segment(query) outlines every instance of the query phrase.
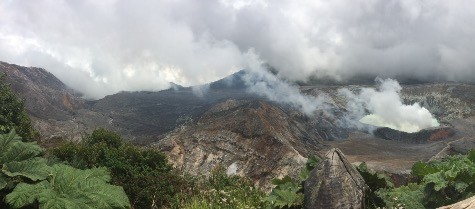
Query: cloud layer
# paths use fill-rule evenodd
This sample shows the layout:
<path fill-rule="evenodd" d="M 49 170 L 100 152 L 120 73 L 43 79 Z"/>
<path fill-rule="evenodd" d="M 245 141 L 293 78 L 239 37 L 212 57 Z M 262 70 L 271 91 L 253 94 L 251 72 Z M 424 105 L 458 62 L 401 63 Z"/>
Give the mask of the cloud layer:
<path fill-rule="evenodd" d="M 475 3 L 458 0 L 449 1 L 439 0 L 357 0 L 353 1 L 339 0 L 328 1 L 254 0 L 153 1 L 97 0 L 74 1 L 59 0 L 29 0 L 17 1 L 8 0 L 0 2 L 0 60 L 18 64 L 43 67 L 50 71 L 71 87 L 80 91 L 93 99 L 122 90 L 159 90 L 168 87 L 170 82 L 186 85 L 202 84 L 223 77 L 248 66 L 248 53 L 252 50 L 264 61 L 278 69 L 281 76 L 291 80 L 306 79 L 309 75 L 330 76 L 341 79 L 361 74 L 369 74 L 387 77 L 401 76 L 430 80 L 475 81 L 475 61 L 472 57 L 475 47 Z"/>

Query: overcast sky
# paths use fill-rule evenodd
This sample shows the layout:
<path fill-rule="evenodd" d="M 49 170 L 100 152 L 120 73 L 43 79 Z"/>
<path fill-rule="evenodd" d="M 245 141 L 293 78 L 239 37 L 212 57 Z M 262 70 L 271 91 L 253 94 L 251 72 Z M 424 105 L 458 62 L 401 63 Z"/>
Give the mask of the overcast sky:
<path fill-rule="evenodd" d="M 280 70 L 280 75 L 290 79 L 304 79 L 310 75 L 327 75 L 342 79 L 362 73 L 368 73 L 390 77 L 400 75 L 424 79 L 475 81 L 475 2 L 467 0 L 310 0 L 306 1 L 290 0 L 187 0 L 130 1 L 110 0 L 0 0 L 0 60 L 21 65 L 42 67 L 53 73 L 71 87 L 84 93 L 89 97 L 96 98 L 123 90 L 160 90 L 168 87 L 168 81 L 184 85 L 196 85 L 216 80 L 250 65 L 247 57 L 252 54 Z"/>

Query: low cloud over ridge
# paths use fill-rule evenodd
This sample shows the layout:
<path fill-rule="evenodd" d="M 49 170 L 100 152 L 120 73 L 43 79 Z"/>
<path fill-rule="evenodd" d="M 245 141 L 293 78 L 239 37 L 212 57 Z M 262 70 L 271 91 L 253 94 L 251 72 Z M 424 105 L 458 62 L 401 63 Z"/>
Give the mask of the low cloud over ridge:
<path fill-rule="evenodd" d="M 216 0 L 194 1 L 131 1 L 113 0 L 65 1 L 38 0 L 10 1 L 0 1 L 0 60 L 17 64 L 42 67 L 50 71 L 71 87 L 85 93 L 87 97 L 96 98 L 122 90 L 159 90 L 169 87 L 169 82 L 185 85 L 203 84 L 226 76 L 248 66 L 248 53 L 253 52 L 263 61 L 279 69 L 280 76 L 292 80 L 303 80 L 312 75 L 345 79 L 355 75 L 366 74 L 394 77 L 402 76 L 426 80 L 475 81 L 475 61 L 472 57 L 475 47 L 475 20 L 475 3 L 460 0 L 448 1 L 439 0 L 429 1 L 396 0 L 316 1 Z"/>

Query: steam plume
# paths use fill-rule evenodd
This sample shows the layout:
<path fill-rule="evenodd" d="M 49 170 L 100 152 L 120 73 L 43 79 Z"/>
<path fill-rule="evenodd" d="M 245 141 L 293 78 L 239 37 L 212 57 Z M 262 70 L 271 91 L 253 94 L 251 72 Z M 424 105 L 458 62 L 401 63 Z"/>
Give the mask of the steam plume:
<path fill-rule="evenodd" d="M 243 77 L 244 82 L 249 92 L 268 98 L 269 100 L 284 104 L 290 105 L 298 109 L 303 113 L 310 116 L 317 110 L 328 108 L 328 105 L 324 102 L 329 99 L 324 96 L 326 95 L 319 95 L 317 98 L 309 95 L 305 95 L 301 93 L 299 87 L 276 76 L 264 68 L 264 63 L 252 49 L 247 53 L 246 58 L 248 65 L 247 72 Z"/>
<path fill-rule="evenodd" d="M 354 93 L 347 89 L 341 89 L 340 93 L 348 99 L 347 107 L 352 119 L 356 121 L 361 119 L 361 122 L 372 125 L 391 128 L 407 132 L 415 132 L 421 129 L 437 126 L 439 125 L 437 121 L 433 116 L 426 108 L 422 107 L 417 103 L 410 105 L 404 105 L 399 95 L 401 87 L 397 81 L 390 79 L 384 79 L 376 78 L 377 89 L 371 88 L 362 88 L 359 93 Z"/>

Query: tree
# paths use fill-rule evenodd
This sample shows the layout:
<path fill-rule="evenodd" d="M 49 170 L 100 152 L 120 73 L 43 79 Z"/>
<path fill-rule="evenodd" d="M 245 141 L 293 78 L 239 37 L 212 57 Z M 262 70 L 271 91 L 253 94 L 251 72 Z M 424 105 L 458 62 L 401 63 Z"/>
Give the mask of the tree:
<path fill-rule="evenodd" d="M 39 134 L 33 129 L 30 118 L 24 108 L 24 102 L 16 97 L 9 86 L 4 82 L 5 78 L 5 75 L 0 73 L 0 134 L 8 133 L 12 130 L 15 129 L 18 134 L 24 139 L 34 139 Z"/>

